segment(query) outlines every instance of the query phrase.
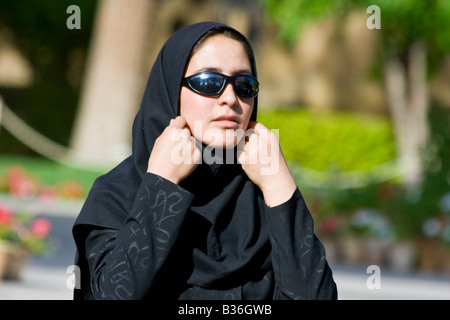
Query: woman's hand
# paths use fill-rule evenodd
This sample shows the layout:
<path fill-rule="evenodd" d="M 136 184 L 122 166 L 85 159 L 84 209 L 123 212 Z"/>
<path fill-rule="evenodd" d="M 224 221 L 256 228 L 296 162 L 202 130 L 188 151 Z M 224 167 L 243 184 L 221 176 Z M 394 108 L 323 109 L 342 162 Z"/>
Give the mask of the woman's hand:
<path fill-rule="evenodd" d="M 239 142 L 237 159 L 249 178 L 260 188 L 263 193 L 266 204 L 271 207 L 281 204 L 289 200 L 297 187 L 288 167 L 285 159 L 283 155 L 276 135 L 259 122 L 253 121 L 249 123 L 248 129 L 243 139 Z"/>
<path fill-rule="evenodd" d="M 201 151 L 196 147 L 196 142 L 190 131 L 184 118 L 180 116 L 171 120 L 169 125 L 156 140 L 149 158 L 148 167 L 148 172 L 158 175 L 177 184 L 190 175 L 201 160 Z"/>

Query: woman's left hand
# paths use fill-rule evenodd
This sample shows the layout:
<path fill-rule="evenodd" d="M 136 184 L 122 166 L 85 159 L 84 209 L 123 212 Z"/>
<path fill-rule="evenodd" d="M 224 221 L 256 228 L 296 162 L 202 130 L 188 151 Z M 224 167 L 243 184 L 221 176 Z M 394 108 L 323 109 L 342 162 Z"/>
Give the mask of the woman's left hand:
<path fill-rule="evenodd" d="M 260 188 L 263 193 L 266 204 L 271 207 L 281 204 L 289 200 L 297 187 L 288 167 L 282 152 L 276 135 L 259 122 L 252 120 L 249 124 L 248 129 L 244 137 L 238 144 L 237 158 L 243 169 L 252 182 Z"/>

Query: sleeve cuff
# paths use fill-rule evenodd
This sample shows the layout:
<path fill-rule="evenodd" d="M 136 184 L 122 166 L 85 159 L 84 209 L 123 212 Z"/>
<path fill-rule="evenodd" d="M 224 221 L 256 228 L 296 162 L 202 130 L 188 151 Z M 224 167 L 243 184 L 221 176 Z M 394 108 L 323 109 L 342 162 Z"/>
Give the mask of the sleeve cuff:
<path fill-rule="evenodd" d="M 190 192 L 178 185 L 167 179 L 155 174 L 147 172 L 144 176 L 142 183 L 147 186 L 151 186 L 153 188 L 162 188 L 170 192 L 170 191 L 174 192 L 175 191 L 180 192 L 190 198 L 193 199 L 195 196 Z"/>
<path fill-rule="evenodd" d="M 297 200 L 302 197 L 302 196 L 298 187 L 297 187 L 290 199 L 283 203 L 276 206 L 270 207 L 266 204 L 265 203 L 266 209 L 270 214 L 277 214 L 277 213 L 289 211 L 290 207 L 296 206 Z"/>

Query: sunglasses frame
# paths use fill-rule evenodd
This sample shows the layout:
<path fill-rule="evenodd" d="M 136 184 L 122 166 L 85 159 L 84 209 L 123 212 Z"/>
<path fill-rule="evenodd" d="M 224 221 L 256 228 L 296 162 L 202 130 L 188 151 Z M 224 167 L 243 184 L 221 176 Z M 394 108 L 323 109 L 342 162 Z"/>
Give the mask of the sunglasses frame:
<path fill-rule="evenodd" d="M 257 96 L 259 92 L 259 82 L 254 76 L 246 74 L 241 74 L 233 76 L 229 76 L 216 72 L 209 71 L 205 71 L 187 77 L 182 80 L 182 85 L 187 87 L 193 91 L 199 94 L 206 96 L 216 96 L 221 94 L 228 83 L 232 84 L 234 91 L 240 98 L 253 98 Z M 224 83 L 218 92 L 212 93 L 205 93 L 198 90 L 192 86 L 190 82 L 192 78 L 197 77 L 204 74 L 219 76 L 225 79 Z M 235 80 L 240 77 L 248 77 L 255 81 L 257 85 L 256 93 L 248 97 L 242 96 L 237 92 Z"/>

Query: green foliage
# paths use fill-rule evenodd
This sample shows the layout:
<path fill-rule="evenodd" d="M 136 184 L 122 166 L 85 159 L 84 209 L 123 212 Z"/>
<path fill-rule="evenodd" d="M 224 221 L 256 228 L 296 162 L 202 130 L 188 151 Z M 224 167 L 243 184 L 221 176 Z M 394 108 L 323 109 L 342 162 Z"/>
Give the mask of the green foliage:
<path fill-rule="evenodd" d="M 78 102 L 83 72 L 88 49 L 97 1 L 93 0 L 42 0 L 38 1 L 0 1 L 0 28 L 14 43 L 18 48 L 21 54 L 30 62 L 34 77 L 34 81 L 30 86 L 18 88 L 0 87 L 0 94 L 7 105 L 25 121 L 44 135 L 57 142 L 67 146 Z M 32 151 L 17 142 L 6 130 L 2 130 L 0 136 L 0 153 L 12 153 L 28 155 L 36 155 Z M 74 4 L 79 5 L 81 12 L 81 30 L 69 30 L 66 25 L 66 21 L 70 15 L 66 11 L 68 6 Z"/>
<path fill-rule="evenodd" d="M 406 233 L 415 234 L 421 233 L 425 222 L 431 218 L 446 219 L 450 219 L 450 211 L 449 204 L 443 204 L 443 199 L 449 196 L 450 184 L 450 115 L 449 111 L 435 105 L 431 109 L 429 114 L 430 130 L 430 141 L 423 151 L 423 160 L 425 164 L 424 176 L 424 180 L 420 188 L 412 191 L 401 191 L 398 196 L 393 198 L 385 204 L 386 210 L 399 227 Z M 408 219 L 404 218 L 408 215 Z"/>
<path fill-rule="evenodd" d="M 294 161 L 307 168 L 325 171 L 329 169 L 347 171 L 368 170 L 377 165 L 387 162 L 396 158 L 396 151 L 392 132 L 389 120 L 385 118 L 341 112 L 340 113 L 320 114 L 301 109 L 283 110 L 261 111 L 257 119 L 270 129 L 279 129 L 279 140 L 287 161 Z"/>
<path fill-rule="evenodd" d="M 339 0 L 335 1 L 321 0 L 259 0 L 279 27 L 280 37 L 286 44 L 292 44 L 308 23 L 331 17 L 338 21 L 342 21 L 348 13 L 356 9 L 365 12 L 370 5 L 376 5 L 380 8 L 381 22 L 381 30 L 377 30 L 383 41 L 384 54 L 400 56 L 404 55 L 411 44 L 420 41 L 425 43 L 429 51 L 431 61 L 435 62 L 450 49 L 450 0 L 434 0 L 430 1 L 416 0 Z"/>
<path fill-rule="evenodd" d="M 76 111 L 78 99 L 78 90 L 67 85 L 67 83 L 59 82 L 49 79 L 48 81 L 42 82 L 38 82 L 29 87 L 23 88 L 0 88 L 0 94 L 7 105 L 24 121 L 33 128 L 52 140 L 63 145 L 67 145 L 70 137 L 70 130 Z M 12 154 L 35 155 L 34 151 L 23 145 L 5 129 L 1 127 L 0 136 L 0 153 L 3 154 L 7 153 Z"/>
<path fill-rule="evenodd" d="M 384 0 L 369 1 L 353 0 L 355 4 L 365 7 L 366 5 L 373 4 L 378 5 L 381 11 L 382 27 L 381 34 L 384 44 L 384 49 L 388 54 L 400 56 L 406 54 L 407 49 L 414 43 L 418 41 L 425 42 L 432 59 L 436 59 L 441 56 L 450 49 L 450 6 L 448 1 L 444 0 L 425 1 L 419 0 L 398 0 L 394 1 Z"/>
<path fill-rule="evenodd" d="M 3 1 L 0 5 L 0 26 L 10 28 L 14 33 L 14 37 L 21 51 L 31 62 L 37 73 L 38 79 L 44 81 L 53 80 L 66 82 L 69 56 L 74 49 L 87 47 L 91 32 L 94 14 L 97 1 L 83 0 L 72 1 L 68 0 L 41 0 L 39 1 Z M 74 4 L 79 5 L 81 12 L 81 30 L 69 30 L 66 25 L 66 21 L 69 15 L 66 11 L 68 6 Z"/>
<path fill-rule="evenodd" d="M 424 230 L 424 226 L 431 221 L 437 221 L 444 225 L 450 221 L 450 112 L 434 104 L 429 112 L 430 130 L 430 141 L 423 153 L 425 165 L 424 180 L 419 188 L 412 190 L 407 189 L 400 184 L 390 181 L 375 184 L 371 184 L 358 188 L 338 189 L 333 186 L 325 190 L 306 190 L 306 197 L 309 203 L 315 203 L 314 212 L 318 220 L 337 215 L 341 219 L 347 219 L 360 209 L 374 210 L 390 221 L 394 229 L 396 239 L 401 240 L 422 237 L 430 237 Z M 448 237 L 442 240 L 448 245 L 449 241 Z M 435 232 L 441 232 L 444 238 L 443 228 Z"/>
<path fill-rule="evenodd" d="M 342 10 L 346 5 L 346 1 L 342 0 L 328 1 L 302 0 L 259 0 L 269 13 L 274 21 L 280 26 L 280 36 L 281 40 L 288 44 L 292 44 L 295 40 L 298 34 L 307 24 L 337 12 Z"/>

